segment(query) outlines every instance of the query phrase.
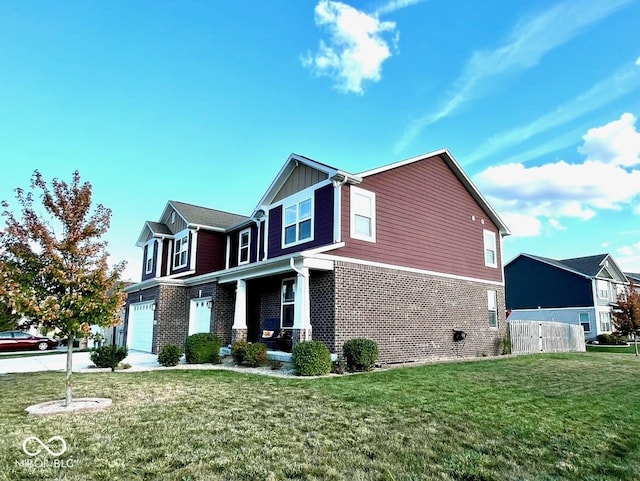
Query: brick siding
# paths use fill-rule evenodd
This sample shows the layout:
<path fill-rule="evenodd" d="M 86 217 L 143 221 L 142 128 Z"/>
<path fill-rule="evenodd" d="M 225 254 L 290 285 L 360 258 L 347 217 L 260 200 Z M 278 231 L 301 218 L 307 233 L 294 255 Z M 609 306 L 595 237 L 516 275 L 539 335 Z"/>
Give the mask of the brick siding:
<path fill-rule="evenodd" d="M 506 333 L 503 286 L 487 284 L 480 282 L 452 279 L 336 261 L 334 273 L 336 294 L 335 305 L 335 350 L 340 352 L 345 340 L 357 337 L 366 337 L 375 340 L 379 345 L 381 361 L 386 363 L 414 361 L 443 358 L 468 357 L 499 354 L 499 343 Z M 487 290 L 496 290 L 499 326 L 496 330 L 488 327 Z M 466 331 L 467 335 L 465 341 L 453 342 L 453 329 Z"/>
<path fill-rule="evenodd" d="M 186 287 L 170 285 L 159 285 L 159 297 L 156 308 L 156 316 L 157 324 L 154 330 L 153 352 L 158 353 L 162 347 L 168 344 L 176 345 L 183 348 L 187 336 L 189 319 L 189 293 Z"/>
<path fill-rule="evenodd" d="M 332 353 L 336 351 L 335 340 L 335 290 L 334 273 L 330 271 L 312 271 L 310 279 L 310 313 L 312 329 L 312 339 L 325 343 Z"/>
<path fill-rule="evenodd" d="M 236 285 L 234 282 L 227 284 L 219 284 L 216 288 L 216 294 L 214 302 L 212 321 L 213 325 L 212 330 L 222 341 L 223 345 L 232 344 L 231 333 L 234 320 Z"/>

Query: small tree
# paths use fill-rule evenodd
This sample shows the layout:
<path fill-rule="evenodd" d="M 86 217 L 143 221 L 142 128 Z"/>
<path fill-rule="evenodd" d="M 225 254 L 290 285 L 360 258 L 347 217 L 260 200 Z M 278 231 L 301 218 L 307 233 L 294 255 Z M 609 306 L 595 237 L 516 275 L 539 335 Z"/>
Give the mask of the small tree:
<path fill-rule="evenodd" d="M 635 285 L 632 279 L 629 284 L 617 297 L 617 305 L 613 312 L 613 322 L 617 331 L 624 335 L 634 334 L 636 356 L 638 356 L 638 334 L 640 334 L 640 290 Z"/>
<path fill-rule="evenodd" d="M 125 266 L 124 261 L 109 269 L 107 262 L 106 242 L 100 240 L 109 228 L 111 211 L 100 204 L 91 210 L 92 186 L 87 182 L 81 184 L 79 171 L 74 171 L 71 184 L 53 178 L 51 189 L 36 169 L 31 180 L 31 192 L 25 193 L 23 189 L 16 189 L 16 198 L 21 209 L 21 219 L 10 211 L 8 202 L 2 201 L 7 226 L 0 233 L 0 304 L 6 304 L 13 314 L 28 318 L 28 324 L 40 324 L 49 329 L 59 329 L 61 335 L 68 338 L 66 374 L 65 407 L 72 403 L 72 355 L 73 341 L 78 332 L 89 325 L 112 326 L 120 322 L 119 313 L 124 302 L 123 285 L 119 278 Z M 34 191 L 41 194 L 42 208 L 34 208 Z"/>

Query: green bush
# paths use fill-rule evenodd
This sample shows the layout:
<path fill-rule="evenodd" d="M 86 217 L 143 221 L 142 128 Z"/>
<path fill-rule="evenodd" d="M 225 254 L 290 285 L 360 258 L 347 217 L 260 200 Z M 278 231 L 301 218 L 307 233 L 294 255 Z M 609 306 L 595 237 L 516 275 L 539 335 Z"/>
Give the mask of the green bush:
<path fill-rule="evenodd" d="M 356 338 L 345 342 L 343 347 L 344 361 L 345 359 L 347 369 L 352 372 L 356 372 L 371 371 L 375 366 L 375 364 L 378 359 L 378 347 L 376 342 L 370 339 L 362 338 Z"/>
<path fill-rule="evenodd" d="M 329 373 L 332 367 L 331 356 L 329 351 L 325 344 L 317 341 L 307 341 L 297 344 L 293 350 L 292 357 L 292 362 L 295 370 L 298 375 L 305 376 L 324 375 Z"/>
<path fill-rule="evenodd" d="M 172 345 L 165 345 L 161 350 L 158 356 L 158 363 L 163 366 L 167 367 L 176 366 L 179 362 L 182 355 L 182 351 L 178 346 Z"/>
<path fill-rule="evenodd" d="M 242 364 L 249 367 L 257 367 L 265 364 L 267 360 L 267 348 L 266 344 L 262 343 L 251 343 L 247 345 Z"/>
<path fill-rule="evenodd" d="M 243 365 L 248 345 L 247 341 L 237 341 L 232 345 L 231 352 L 232 356 L 237 365 Z"/>
<path fill-rule="evenodd" d="M 112 354 L 114 346 L 110 345 L 106 345 L 92 351 L 90 357 L 91 361 L 99 368 L 109 368 L 112 364 Z M 120 362 L 126 358 L 128 354 L 128 350 L 126 346 L 115 346 L 114 361 L 114 366 L 117 366 Z"/>
<path fill-rule="evenodd" d="M 599 334 L 596 338 L 599 344 L 604 345 L 626 345 L 629 339 L 625 336 L 622 336 L 616 333 L 613 334 Z"/>
<path fill-rule="evenodd" d="M 185 354 L 186 362 L 190 364 L 215 363 L 213 364 L 220 363 L 220 355 L 221 341 L 219 337 L 212 333 L 197 333 L 188 337 L 185 343 Z"/>

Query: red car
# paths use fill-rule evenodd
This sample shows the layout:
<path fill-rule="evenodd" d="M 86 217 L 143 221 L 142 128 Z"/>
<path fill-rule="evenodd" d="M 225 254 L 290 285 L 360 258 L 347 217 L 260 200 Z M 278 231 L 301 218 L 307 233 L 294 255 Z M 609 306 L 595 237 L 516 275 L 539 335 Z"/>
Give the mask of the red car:
<path fill-rule="evenodd" d="M 0 333 L 0 351 L 29 350 L 33 349 L 42 351 L 57 347 L 58 343 L 56 340 L 42 336 L 34 336 L 28 333 L 20 331 L 5 331 Z"/>

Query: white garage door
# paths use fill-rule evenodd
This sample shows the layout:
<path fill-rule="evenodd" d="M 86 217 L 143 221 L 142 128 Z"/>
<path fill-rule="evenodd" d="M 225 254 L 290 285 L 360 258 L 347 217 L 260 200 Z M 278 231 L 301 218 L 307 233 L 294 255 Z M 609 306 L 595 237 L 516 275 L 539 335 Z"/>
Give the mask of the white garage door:
<path fill-rule="evenodd" d="M 129 319 L 127 337 L 127 344 L 130 349 L 151 352 L 152 350 L 153 327 L 154 313 L 153 307 L 155 303 L 151 302 L 131 303 L 129 310 Z"/>
<path fill-rule="evenodd" d="M 189 324 L 189 335 L 196 333 L 210 332 L 211 308 L 211 298 L 199 298 L 191 300 Z"/>

